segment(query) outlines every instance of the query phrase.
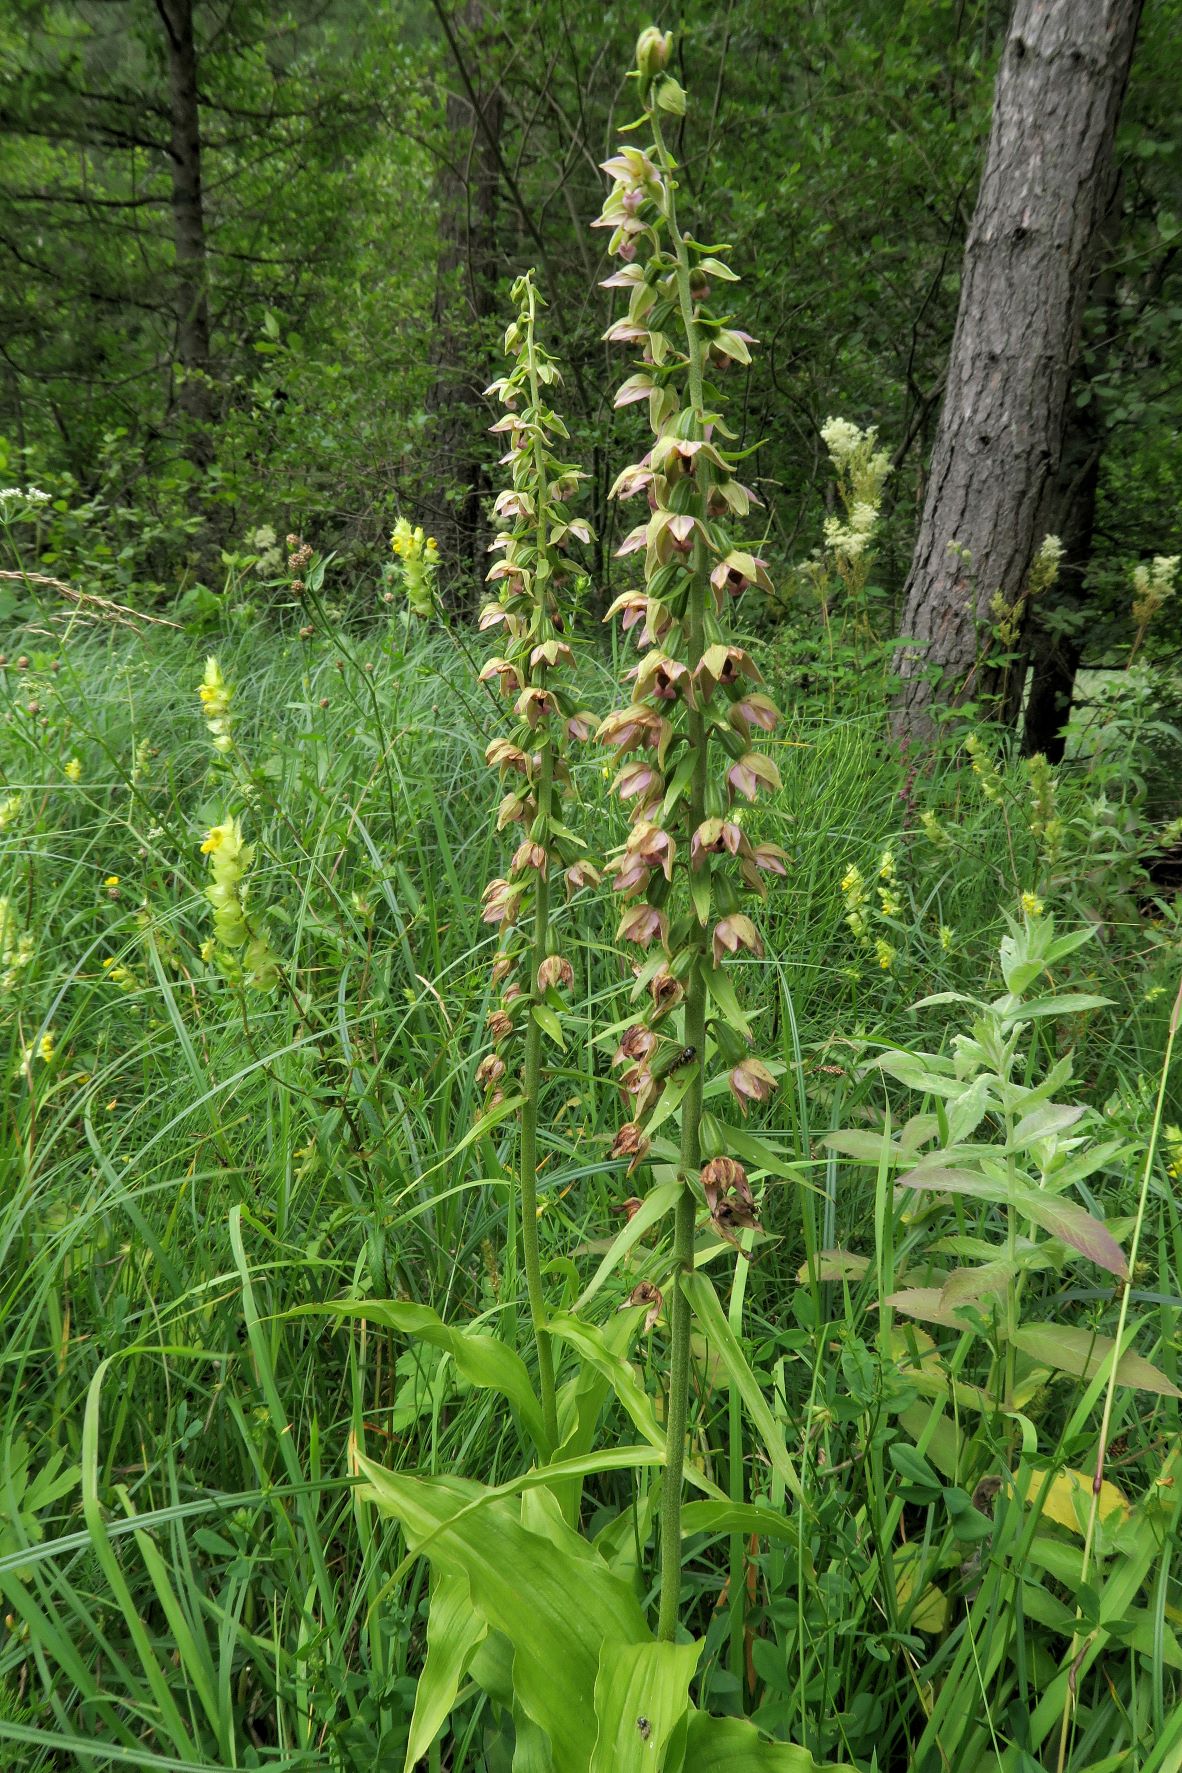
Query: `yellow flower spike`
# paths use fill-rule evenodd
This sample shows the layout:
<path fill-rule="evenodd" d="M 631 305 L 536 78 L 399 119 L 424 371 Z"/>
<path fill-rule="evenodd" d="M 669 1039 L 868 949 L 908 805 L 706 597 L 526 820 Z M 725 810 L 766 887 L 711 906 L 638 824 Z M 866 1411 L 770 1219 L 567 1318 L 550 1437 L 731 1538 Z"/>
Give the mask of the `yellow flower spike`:
<path fill-rule="evenodd" d="M 78 783 L 82 775 L 82 765 L 80 759 L 75 756 L 68 760 L 64 766 L 63 773 L 71 783 Z"/>
<path fill-rule="evenodd" d="M 878 939 L 875 944 L 875 949 L 879 967 L 885 971 L 891 971 L 897 953 L 884 939 Z"/>
<path fill-rule="evenodd" d="M 1024 891 L 1021 895 L 1021 906 L 1024 913 L 1028 918 L 1035 919 L 1042 916 L 1045 909 L 1044 902 L 1032 891 Z"/>
<path fill-rule="evenodd" d="M 38 1055 L 43 1062 L 48 1063 L 53 1060 L 55 1053 L 55 1033 L 53 1029 L 48 1029 L 41 1035 L 37 1049 Z"/>

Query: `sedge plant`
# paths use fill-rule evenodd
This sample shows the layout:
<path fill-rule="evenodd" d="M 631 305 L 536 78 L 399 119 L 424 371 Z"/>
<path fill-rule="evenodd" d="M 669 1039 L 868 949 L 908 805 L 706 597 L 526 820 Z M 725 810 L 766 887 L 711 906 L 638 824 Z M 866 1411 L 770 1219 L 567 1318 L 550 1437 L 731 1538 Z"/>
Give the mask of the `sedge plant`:
<path fill-rule="evenodd" d="M 751 842 L 734 808 L 781 784 L 775 764 L 753 741 L 779 720 L 754 661 L 730 633 L 729 610 L 750 585 L 771 589 L 764 562 L 738 545 L 731 526 L 749 514 L 755 496 L 738 480 L 717 384 L 726 369 L 749 361 L 750 336 L 732 326 L 720 303 L 736 277 L 723 259 L 691 238 L 678 219 L 677 166 L 665 137 L 665 121 L 685 112 L 685 93 L 667 71 L 672 39 L 652 28 L 639 41 L 636 73 L 649 145 L 625 145 L 605 165 L 614 182 L 597 225 L 611 229 L 610 252 L 622 262 L 605 283 L 627 294 L 627 311 L 605 335 L 639 353 L 643 364 L 620 386 L 616 406 L 645 403 L 654 440 L 639 462 L 624 469 L 612 489 L 617 498 L 644 497 L 650 512 L 624 539 L 620 554 L 644 553 L 644 589 L 622 593 L 610 611 L 635 633 L 644 656 L 628 674 L 630 702 L 607 716 L 597 734 L 622 760 L 612 788 L 631 813 L 631 833 L 608 869 L 624 906 L 617 935 L 643 952 L 636 982 L 644 1013 L 626 1030 L 617 1055 L 628 1112 L 613 1154 L 643 1160 L 655 1117 L 680 1116 L 670 1319 L 666 1465 L 662 1493 L 659 1638 L 672 1640 L 677 1626 L 681 1560 L 681 1504 L 690 1383 L 690 1301 L 685 1282 L 693 1275 L 695 1226 L 701 1205 L 723 1236 L 756 1226 L 755 1203 L 746 1170 L 725 1127 L 704 1109 L 704 1088 L 720 1064 L 741 1112 L 772 1095 L 775 1074 L 751 1049 L 752 1035 L 725 966 L 740 953 L 762 958 L 764 945 L 741 895 L 765 896 L 764 875 L 785 873 L 785 853 L 775 844 Z"/>

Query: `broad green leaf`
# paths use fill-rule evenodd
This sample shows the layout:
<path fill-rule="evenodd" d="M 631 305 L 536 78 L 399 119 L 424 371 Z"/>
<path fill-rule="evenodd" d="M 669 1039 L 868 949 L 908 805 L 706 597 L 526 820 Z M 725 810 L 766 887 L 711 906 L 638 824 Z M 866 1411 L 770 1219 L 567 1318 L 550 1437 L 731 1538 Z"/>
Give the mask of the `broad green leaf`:
<path fill-rule="evenodd" d="M 1078 1327 L 1043 1324 L 1019 1327 L 1011 1340 L 1018 1349 L 1040 1364 L 1085 1379 L 1093 1377 L 1117 1345 L 1114 1341 Z M 1121 1356 L 1116 1365 L 1116 1376 L 1119 1383 L 1163 1396 L 1182 1397 L 1182 1391 L 1146 1359 L 1130 1350 Z"/>
<path fill-rule="evenodd" d="M 886 1297 L 881 1303 L 919 1320 L 962 1331 L 971 1330 L 972 1325 L 968 1316 L 958 1316 L 957 1311 L 967 1312 L 970 1308 L 982 1310 L 978 1300 L 962 1300 L 959 1305 L 946 1299 L 942 1289 L 937 1287 L 914 1287 L 899 1290 Z"/>
<path fill-rule="evenodd" d="M 703 973 L 709 994 L 719 1011 L 724 1022 L 747 1040 L 751 1038 L 749 1021 L 741 1009 L 732 983 L 724 969 L 703 967 Z"/>
<path fill-rule="evenodd" d="M 412 1551 L 423 1551 L 435 1569 L 469 1582 L 473 1608 L 492 1630 L 500 1632 L 513 1644 L 515 1698 L 525 1713 L 550 1739 L 554 1773 L 588 1773 L 596 1731 L 594 1709 L 596 1683 L 604 1645 L 643 1646 L 653 1639 L 632 1589 L 615 1577 L 582 1536 L 558 1523 L 559 1539 L 530 1532 L 521 1523 L 518 1504 L 498 1496 L 489 1500 L 482 1486 L 454 1478 L 419 1479 L 393 1473 L 362 1459 L 360 1463 L 379 1508 L 400 1520 Z"/>
<path fill-rule="evenodd" d="M 963 1091 L 963 1082 L 950 1074 L 951 1067 L 944 1068 L 946 1062 L 929 1055 L 915 1055 L 895 1050 L 878 1056 L 870 1062 L 871 1066 L 885 1072 L 907 1087 L 921 1092 L 947 1097 L 955 1097 Z"/>
<path fill-rule="evenodd" d="M 617 1235 L 573 1307 L 575 1314 L 583 1309 L 601 1288 L 603 1284 L 641 1237 L 673 1207 L 681 1193 L 682 1185 L 676 1182 L 660 1184 L 645 1197 L 639 1209 Z"/>
<path fill-rule="evenodd" d="M 965 1302 L 973 1303 L 1005 1291 L 1011 1279 L 1021 1272 L 1022 1264 L 1016 1260 L 997 1259 L 975 1266 L 956 1269 L 948 1276 L 941 1289 L 942 1299 L 950 1308 Z"/>
<path fill-rule="evenodd" d="M 821 1281 L 860 1281 L 870 1269 L 870 1259 L 863 1255 L 839 1249 L 819 1251 L 815 1260 L 816 1278 Z M 796 1279 L 801 1284 L 807 1284 L 810 1279 L 810 1265 L 807 1260 L 797 1271 Z"/>
<path fill-rule="evenodd" d="M 762 1438 L 773 1467 L 793 1496 L 803 1504 L 804 1498 L 798 1477 L 769 1404 L 728 1323 L 709 1279 L 701 1272 L 681 1275 L 679 1282 L 716 1355 L 740 1394 L 751 1418 Z"/>
<path fill-rule="evenodd" d="M 465 1575 L 439 1575 L 431 1592 L 427 1631 L 427 1652 L 417 1689 L 403 1772 L 409 1773 L 426 1754 L 448 1718 L 475 1651 L 488 1633 L 487 1621 L 473 1610 L 469 1584 Z"/>
<path fill-rule="evenodd" d="M 1013 1152 L 1021 1151 L 1037 1141 L 1067 1131 L 1081 1119 L 1087 1111 L 1083 1106 L 1066 1104 L 1045 1103 L 1021 1120 L 1015 1128 L 1006 1149 Z"/>
<path fill-rule="evenodd" d="M 412 1302 L 359 1299 L 334 1301 L 324 1307 L 300 1308 L 304 1311 L 359 1318 L 389 1327 L 411 1338 L 445 1350 L 452 1356 L 458 1370 L 474 1386 L 494 1390 L 506 1397 L 539 1447 L 547 1444 L 540 1408 L 525 1365 L 517 1353 L 497 1338 L 447 1324 L 430 1307 Z"/>
<path fill-rule="evenodd" d="M 991 1079 L 983 1075 L 977 1077 L 962 1094 L 949 1100 L 947 1107 L 949 1142 L 955 1144 L 968 1139 L 995 1104 L 991 1092 Z"/>
<path fill-rule="evenodd" d="M 580 1359 L 593 1366 L 604 1375 L 636 1428 L 663 1457 L 665 1444 L 665 1431 L 657 1421 L 651 1402 L 640 1381 L 634 1366 L 608 1345 L 601 1330 L 566 1313 L 554 1313 L 548 1320 L 548 1333 L 574 1348 Z M 717 1496 L 722 1492 L 687 1460 L 686 1475 L 688 1481 L 707 1494 Z"/>
<path fill-rule="evenodd" d="M 750 1721 L 740 1718 L 716 1716 L 697 1710 L 690 1714 L 683 1773 L 842 1773 L 843 1763 L 815 1763 L 807 1749 L 775 1741 L 761 1734 Z"/>
<path fill-rule="evenodd" d="M 1024 1021 L 1053 1016 L 1076 1014 L 1110 1005 L 1114 1000 L 1103 996 L 1090 994 L 1066 993 L 1058 996 L 1042 997 L 1024 1002 L 1005 1019 L 1010 1022 Z"/>
<path fill-rule="evenodd" d="M 941 1633 L 946 1626 L 949 1610 L 948 1598 L 934 1582 L 923 1583 L 922 1574 L 918 1568 L 921 1547 L 912 1543 L 897 1548 L 893 1557 L 896 1576 L 896 1599 L 906 1628 L 933 1634 Z"/>
<path fill-rule="evenodd" d="M 823 1136 L 820 1141 L 822 1145 L 865 1164 L 876 1166 L 882 1161 L 884 1152 L 888 1163 L 895 1164 L 907 1160 L 887 1134 L 855 1129 L 836 1131 Z"/>
<path fill-rule="evenodd" d="M 608 1641 L 603 1647 L 595 1691 L 595 1711 L 598 1733 L 589 1773 L 645 1773 L 662 1766 L 668 1737 L 689 1708 L 689 1689 L 701 1652 L 701 1643 L 677 1644 L 671 1643 L 621 1644 Z"/>
<path fill-rule="evenodd" d="M 1041 1518 L 1056 1522 L 1082 1537 L 1086 1530 L 1093 1491 L 1093 1478 L 1090 1473 L 1064 1468 L 1053 1475 L 1041 1504 Z M 1106 1479 L 1102 1479 L 1099 1494 L 1099 1519 L 1103 1522 L 1117 1512 L 1123 1520 L 1130 1514 L 1130 1504 L 1119 1487 Z M 1029 1487 L 1025 1499 L 1028 1506 L 1033 1506 L 1038 1499 L 1047 1476 L 1046 1471 L 1034 1467 L 1029 1473 Z"/>

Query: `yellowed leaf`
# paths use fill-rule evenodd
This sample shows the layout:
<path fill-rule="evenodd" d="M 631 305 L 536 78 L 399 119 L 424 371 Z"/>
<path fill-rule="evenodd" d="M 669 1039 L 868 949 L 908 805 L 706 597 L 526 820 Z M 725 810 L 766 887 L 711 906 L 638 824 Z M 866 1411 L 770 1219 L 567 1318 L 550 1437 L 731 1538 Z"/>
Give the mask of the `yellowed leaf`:
<path fill-rule="evenodd" d="M 936 1584 L 928 1584 L 923 1589 L 909 1616 L 909 1627 L 931 1635 L 944 1631 L 947 1622 L 949 1607 L 948 1598 Z M 917 1582 L 913 1547 L 903 1545 L 895 1553 L 896 1573 L 896 1597 L 900 1609 L 905 1611 L 911 1604 Z"/>
<path fill-rule="evenodd" d="M 1085 1533 L 1091 1502 L 1093 1479 L 1089 1474 L 1068 1468 L 1054 1474 L 1042 1506 L 1042 1517 L 1056 1523 L 1081 1536 Z M 1100 1485 L 1099 1517 L 1102 1522 L 1118 1511 L 1124 1519 L 1130 1514 L 1130 1504 L 1120 1488 L 1106 1479 Z M 1035 1469 L 1031 1471 L 1027 1500 L 1031 1505 L 1037 1499 L 1047 1475 L 1045 1470 Z"/>

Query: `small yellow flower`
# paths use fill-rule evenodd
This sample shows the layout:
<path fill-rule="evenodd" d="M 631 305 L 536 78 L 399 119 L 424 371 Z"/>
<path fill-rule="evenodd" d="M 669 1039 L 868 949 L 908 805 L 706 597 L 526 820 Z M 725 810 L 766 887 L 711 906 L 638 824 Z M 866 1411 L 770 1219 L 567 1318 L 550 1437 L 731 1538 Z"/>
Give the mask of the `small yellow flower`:
<path fill-rule="evenodd" d="M 201 960 L 208 964 L 213 958 L 216 951 L 216 943 L 213 938 L 208 938 L 201 944 L 200 953 Z"/>
<path fill-rule="evenodd" d="M 893 855 L 889 848 L 882 853 L 879 868 L 879 878 L 889 884 L 895 881 L 895 865 Z"/>
<path fill-rule="evenodd" d="M 952 951 L 955 938 L 955 933 L 952 927 L 945 924 L 939 925 L 938 937 L 941 949 L 947 953 Z"/>
<path fill-rule="evenodd" d="M 120 883 L 120 877 L 116 875 L 110 875 L 105 878 L 103 883 L 105 887 L 117 887 Z"/>
<path fill-rule="evenodd" d="M 841 883 L 842 894 L 848 897 L 860 891 L 863 881 L 860 871 L 855 865 L 851 865 L 843 877 Z"/>
<path fill-rule="evenodd" d="M 1043 915 L 1045 908 L 1043 901 L 1032 891 L 1024 891 L 1021 895 L 1021 906 L 1024 913 L 1028 918 L 1035 919 Z"/>
<path fill-rule="evenodd" d="M 892 893 L 880 887 L 879 894 L 883 916 L 889 918 L 898 917 L 901 907 L 899 902 Z"/>
<path fill-rule="evenodd" d="M 105 957 L 101 963 L 104 970 L 109 970 L 115 965 L 113 957 Z"/>
<path fill-rule="evenodd" d="M 77 783 L 81 780 L 82 770 L 81 760 L 75 756 L 68 760 L 64 766 L 64 774 L 71 783 Z"/>
<path fill-rule="evenodd" d="M 55 1057 L 55 1031 L 49 1028 L 40 1037 L 37 1050 L 38 1055 L 43 1062 L 48 1063 Z"/>
<path fill-rule="evenodd" d="M 884 940 L 880 938 L 875 942 L 875 949 L 879 967 L 883 970 L 889 972 L 892 968 L 896 955 L 896 950 Z"/>
<path fill-rule="evenodd" d="M 1170 1123 L 1163 1128 L 1163 1142 L 1165 1149 L 1167 1173 L 1175 1180 L 1182 1180 L 1182 1127 Z"/>
<path fill-rule="evenodd" d="M 216 851 L 225 840 L 229 828 L 228 825 L 220 825 L 212 828 L 208 831 L 200 847 L 200 854 L 210 854 Z"/>

